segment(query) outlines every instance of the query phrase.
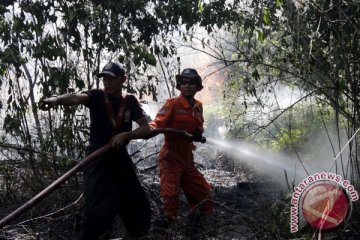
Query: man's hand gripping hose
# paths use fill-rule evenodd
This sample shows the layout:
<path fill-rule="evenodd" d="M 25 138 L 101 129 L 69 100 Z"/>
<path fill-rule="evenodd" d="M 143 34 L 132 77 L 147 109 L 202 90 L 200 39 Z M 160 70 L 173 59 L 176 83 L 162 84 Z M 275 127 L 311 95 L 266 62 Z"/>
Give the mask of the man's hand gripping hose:
<path fill-rule="evenodd" d="M 195 142 L 199 142 L 204 143 L 206 142 L 206 139 L 202 134 L 200 130 L 195 130 L 193 134 L 191 134 L 188 132 L 184 130 L 182 130 L 171 128 L 156 128 L 151 130 L 149 135 L 145 138 L 147 139 L 151 138 L 159 134 L 164 133 L 170 133 L 177 134 L 190 139 Z"/>
<path fill-rule="evenodd" d="M 93 160 L 108 151 L 111 147 L 111 142 L 108 143 L 89 155 L 77 164 L 71 169 L 35 196 L 29 200 L 24 204 L 8 215 L 0 220 L 0 229 L 2 228 L 34 206 L 56 189 L 63 183 L 71 177 L 81 170 Z M 205 143 L 207 139 L 201 135 L 201 137 L 198 136 L 200 135 L 194 136 L 199 133 L 191 134 L 185 131 L 171 128 L 159 128 L 150 130 L 149 134 L 144 138 L 149 139 L 161 133 L 171 133 L 178 134 L 182 136 L 187 137 L 194 141 Z"/>

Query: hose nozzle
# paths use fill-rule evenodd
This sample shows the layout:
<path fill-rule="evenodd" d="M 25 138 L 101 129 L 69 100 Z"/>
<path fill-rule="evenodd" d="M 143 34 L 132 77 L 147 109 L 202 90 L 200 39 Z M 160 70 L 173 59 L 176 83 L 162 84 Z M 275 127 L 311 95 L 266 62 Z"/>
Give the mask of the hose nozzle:
<path fill-rule="evenodd" d="M 205 136 L 204 138 L 202 135 L 201 139 L 191 139 L 195 142 L 207 143 L 206 142 L 207 140 Z"/>

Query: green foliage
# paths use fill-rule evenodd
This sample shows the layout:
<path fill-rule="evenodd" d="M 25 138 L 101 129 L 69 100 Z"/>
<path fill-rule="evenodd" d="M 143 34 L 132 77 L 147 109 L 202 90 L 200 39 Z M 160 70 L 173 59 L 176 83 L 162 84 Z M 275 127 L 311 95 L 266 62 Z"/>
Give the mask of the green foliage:
<path fill-rule="evenodd" d="M 225 56 L 219 59 L 224 62 L 227 69 L 224 96 L 231 104 L 223 105 L 234 114 L 228 115 L 231 129 L 232 136 L 250 136 L 260 141 L 267 141 L 268 146 L 273 146 L 276 150 L 289 152 L 296 150 L 302 154 L 306 160 L 313 159 L 320 130 L 323 134 L 327 131 L 331 140 L 338 137 L 334 134 L 336 127 L 342 131 L 352 132 L 360 126 L 359 87 L 358 81 L 359 75 L 358 60 L 360 55 L 359 40 L 359 33 L 353 20 L 359 18 L 360 5 L 353 1 L 331 2 L 327 1 L 307 2 L 281 1 L 253 1 L 241 11 L 241 17 L 233 29 L 232 41 L 228 39 L 221 44 L 221 49 L 232 49 L 219 55 Z M 280 86 L 298 90 L 305 97 L 292 107 L 283 112 L 277 109 L 282 108 L 277 105 L 278 94 L 283 96 L 284 92 Z M 238 121 L 240 112 L 245 116 L 246 122 Z M 311 98 L 309 106 L 300 104 Z M 269 132 L 268 136 L 263 139 L 260 133 Z M 240 106 L 240 101 L 245 108 L 241 110 L 235 106 Z M 266 113 L 261 116 L 261 110 Z M 259 115 L 253 114 L 258 111 Z"/>
<path fill-rule="evenodd" d="M 199 11 L 198 9 L 199 13 L 202 13 L 204 10 L 204 4 L 202 0 L 198 0 L 198 7 Z"/>
<path fill-rule="evenodd" d="M 299 145 L 300 141 L 303 137 L 304 132 L 300 129 L 294 129 L 280 128 L 280 131 L 276 134 L 276 138 L 275 139 L 271 141 L 272 148 L 277 151 L 282 152 L 287 149 L 292 149 L 294 145 L 295 146 Z"/>
<path fill-rule="evenodd" d="M 283 0 L 276 0 L 276 7 L 278 7 L 278 8 L 282 6 L 283 4 Z"/>
<path fill-rule="evenodd" d="M 303 103 L 295 106 L 276 119 L 268 129 L 270 131 L 264 137 L 263 142 L 268 142 L 268 146 L 277 151 L 288 153 L 296 152 L 304 161 L 315 161 L 319 156 L 320 150 L 325 148 L 330 150 L 331 145 L 338 137 L 335 128 L 336 119 L 334 110 L 330 107 L 319 103 Z M 340 124 L 340 128 L 344 128 L 344 125 Z M 278 114 L 274 113 L 275 117 Z M 264 139 L 271 139 L 269 141 Z"/>
<path fill-rule="evenodd" d="M 265 7 L 263 10 L 263 22 L 265 26 L 270 26 L 271 24 L 270 12 L 269 8 Z"/>
<path fill-rule="evenodd" d="M 335 7 L 331 7 L 329 1 L 322 1 L 315 3 L 294 4 L 294 2 L 270 1 L 257 5 L 255 0 L 249 7 L 251 11 L 242 15 L 244 20 L 238 23 L 234 38 L 236 42 L 231 46 L 236 46 L 233 52 L 232 57 L 235 52 L 237 57 L 227 61 L 234 63 L 231 68 L 238 72 L 240 71 L 247 72 L 249 68 L 256 69 L 260 76 L 252 79 L 259 82 L 259 77 L 265 85 L 278 80 L 284 84 L 293 84 L 307 91 L 322 89 L 315 93 L 323 97 L 334 107 L 338 107 L 343 115 L 351 115 L 346 109 L 346 102 L 341 100 L 348 97 L 353 103 L 358 93 L 358 87 L 354 80 L 358 74 L 357 67 L 353 63 L 357 62 L 359 54 L 358 42 L 354 41 L 358 32 L 353 22 L 349 21 L 349 16 L 357 17 L 359 12 L 359 5 L 353 1 L 337 2 Z M 322 5 L 322 9 L 328 9 L 328 11 L 321 10 L 317 7 Z M 357 116 L 359 107 L 355 109 Z M 254 30 L 258 35 L 253 36 Z M 260 92 L 264 89 L 255 89 Z"/>

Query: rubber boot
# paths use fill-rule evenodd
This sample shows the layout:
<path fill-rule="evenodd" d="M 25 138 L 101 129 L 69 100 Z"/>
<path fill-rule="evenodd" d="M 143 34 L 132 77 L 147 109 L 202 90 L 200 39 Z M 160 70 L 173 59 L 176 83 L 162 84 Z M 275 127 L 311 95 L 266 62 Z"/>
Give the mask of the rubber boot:
<path fill-rule="evenodd" d="M 186 239 L 197 240 L 199 240 L 203 238 L 201 237 L 203 228 L 202 223 L 202 219 L 201 215 L 198 210 L 194 210 L 188 215 L 187 224 L 186 235 Z"/>

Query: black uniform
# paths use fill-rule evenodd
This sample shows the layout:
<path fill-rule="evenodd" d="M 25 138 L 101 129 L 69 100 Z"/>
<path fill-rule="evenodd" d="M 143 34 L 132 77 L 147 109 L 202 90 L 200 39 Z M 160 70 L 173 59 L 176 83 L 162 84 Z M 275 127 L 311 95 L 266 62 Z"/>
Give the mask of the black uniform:
<path fill-rule="evenodd" d="M 123 146 L 119 149 L 111 149 L 102 156 L 90 163 L 84 170 L 85 219 L 84 217 L 82 240 L 109 239 L 112 225 L 115 216 L 119 215 L 123 221 L 129 236 L 134 238 L 144 236 L 148 233 L 150 225 L 150 207 L 149 202 L 134 170 L 134 166 L 125 146 Z M 90 154 L 107 143 L 114 134 L 122 132 L 131 131 L 133 122 L 144 116 L 144 113 L 135 97 L 129 94 L 126 98 L 120 98 L 108 96 L 109 101 L 106 105 L 105 94 L 102 90 L 89 90 L 87 93 L 89 97 L 89 101 L 87 106 L 90 110 L 90 144 L 87 150 L 87 154 Z M 115 133 L 109 116 L 109 110 L 110 104 L 114 115 L 117 115 L 121 108 L 122 104 L 124 104 L 123 120 L 120 128 Z"/>

